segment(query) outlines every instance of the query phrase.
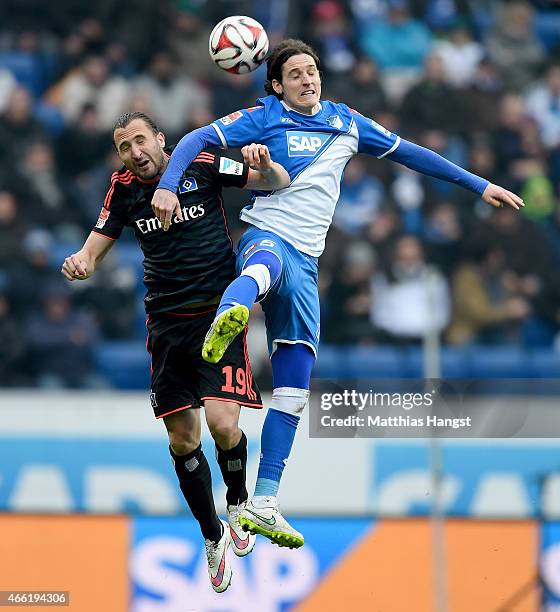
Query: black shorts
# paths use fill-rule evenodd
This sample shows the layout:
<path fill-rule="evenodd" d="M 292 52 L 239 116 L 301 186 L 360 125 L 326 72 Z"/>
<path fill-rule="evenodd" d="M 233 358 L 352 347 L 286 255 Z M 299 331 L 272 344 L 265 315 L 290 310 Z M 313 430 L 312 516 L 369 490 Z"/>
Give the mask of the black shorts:
<path fill-rule="evenodd" d="M 146 347 L 151 356 L 151 404 L 157 419 L 187 408 L 198 408 L 207 399 L 224 400 L 255 408 L 262 408 L 262 403 L 259 390 L 253 378 L 246 346 L 246 331 L 235 338 L 218 364 L 212 364 L 204 361 L 201 355 L 204 338 L 215 316 L 216 308 L 195 314 L 164 314 L 150 315 L 147 320 L 148 337 Z"/>

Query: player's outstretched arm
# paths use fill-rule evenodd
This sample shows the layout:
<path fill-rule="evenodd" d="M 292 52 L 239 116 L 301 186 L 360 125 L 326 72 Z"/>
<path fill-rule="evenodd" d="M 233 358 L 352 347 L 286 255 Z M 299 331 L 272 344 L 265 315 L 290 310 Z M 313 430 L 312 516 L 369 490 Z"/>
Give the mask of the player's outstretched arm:
<path fill-rule="evenodd" d="M 431 150 L 402 139 L 396 150 L 389 154 L 387 158 L 400 163 L 418 172 L 454 183 L 481 195 L 483 200 L 494 207 L 499 207 L 506 204 L 517 210 L 525 204 L 519 196 L 480 177 L 458 166 Z"/>
<path fill-rule="evenodd" d="M 267 146 L 253 143 L 242 148 L 241 151 L 245 162 L 251 169 L 245 188 L 267 191 L 277 190 L 286 187 L 290 184 L 290 176 L 283 166 L 272 160 Z"/>
<path fill-rule="evenodd" d="M 95 270 L 97 263 L 101 261 L 109 251 L 113 245 L 115 241 L 95 232 L 91 232 L 81 250 L 71 255 L 65 259 L 60 272 L 70 281 L 79 280 L 84 280 L 92 276 Z"/>
<path fill-rule="evenodd" d="M 180 179 L 184 171 L 191 163 L 202 149 L 207 147 L 221 145 L 220 139 L 214 128 L 209 125 L 197 129 L 184 136 L 177 145 L 170 158 L 166 169 L 160 180 L 157 188 L 152 199 L 152 210 L 161 223 L 163 230 L 168 231 L 174 212 L 181 221 L 183 216 L 176 192 Z"/>

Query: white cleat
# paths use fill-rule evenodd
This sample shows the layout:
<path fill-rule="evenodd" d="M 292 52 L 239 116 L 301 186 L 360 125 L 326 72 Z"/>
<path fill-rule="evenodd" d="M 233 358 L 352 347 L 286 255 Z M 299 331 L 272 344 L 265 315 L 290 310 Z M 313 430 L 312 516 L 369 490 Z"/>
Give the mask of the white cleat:
<path fill-rule="evenodd" d="M 256 540 L 256 536 L 253 534 L 244 530 L 239 523 L 239 516 L 241 512 L 246 506 L 246 502 L 242 502 L 238 505 L 227 505 L 227 515 L 230 531 L 231 543 L 234 553 L 240 557 L 248 555 L 253 550 Z"/>
<path fill-rule="evenodd" d="M 224 521 L 220 521 L 223 527 L 223 534 L 219 541 L 205 540 L 205 546 L 208 563 L 208 568 L 210 580 L 214 591 L 220 593 L 226 590 L 230 585 L 232 574 L 231 566 L 227 560 L 226 553 L 231 541 L 229 526 Z"/>
<path fill-rule="evenodd" d="M 239 517 L 239 522 L 242 528 L 252 533 L 262 535 L 280 547 L 299 548 L 304 544 L 304 538 L 302 534 L 290 526 L 280 512 L 277 505 L 276 498 L 268 498 L 271 504 L 264 507 L 254 507 L 252 500 L 247 502 Z"/>

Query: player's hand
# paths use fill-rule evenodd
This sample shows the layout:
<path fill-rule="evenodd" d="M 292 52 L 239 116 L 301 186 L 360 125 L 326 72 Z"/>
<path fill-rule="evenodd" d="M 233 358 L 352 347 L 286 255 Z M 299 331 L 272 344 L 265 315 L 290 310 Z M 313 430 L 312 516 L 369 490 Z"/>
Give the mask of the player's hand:
<path fill-rule="evenodd" d="M 246 146 L 241 149 L 244 161 L 253 169 L 265 174 L 271 171 L 272 167 L 272 162 L 268 148 L 266 145 L 253 143 Z"/>
<path fill-rule="evenodd" d="M 482 195 L 482 199 L 487 203 L 496 208 L 501 208 L 504 204 L 508 205 L 517 210 L 525 206 L 523 200 L 518 196 L 512 192 L 497 185 L 489 183 Z"/>
<path fill-rule="evenodd" d="M 163 188 L 158 188 L 154 193 L 151 204 L 155 215 L 160 222 L 163 230 L 167 231 L 170 226 L 174 212 L 180 220 L 184 222 L 184 219 L 179 201 L 175 193 Z"/>
<path fill-rule="evenodd" d="M 90 277 L 94 273 L 95 267 L 95 262 L 87 254 L 82 251 L 79 251 L 65 259 L 60 272 L 70 281 L 79 280 L 84 280 Z"/>

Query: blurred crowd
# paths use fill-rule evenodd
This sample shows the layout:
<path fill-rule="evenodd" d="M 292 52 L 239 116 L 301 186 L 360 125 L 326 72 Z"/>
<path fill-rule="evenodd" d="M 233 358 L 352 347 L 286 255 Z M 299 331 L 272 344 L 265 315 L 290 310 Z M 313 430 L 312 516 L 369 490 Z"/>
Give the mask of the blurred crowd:
<path fill-rule="evenodd" d="M 252 105 L 263 94 L 263 67 L 251 75 L 231 76 L 212 66 L 207 51 L 208 34 L 215 23 L 230 14 L 248 14 L 264 23 L 273 45 L 286 36 L 301 37 L 316 47 L 323 61 L 323 98 L 342 101 L 399 135 L 428 147 L 468 169 L 522 195 L 527 205 L 520 214 L 510 209 L 493 210 L 472 193 L 417 174 L 389 161 L 358 157 L 347 166 L 340 200 L 321 265 L 322 342 L 336 344 L 416 344 L 432 329 L 449 345 L 513 344 L 528 347 L 557 347 L 560 324 L 560 27 L 560 0 L 485 0 L 185 0 L 100 0 L 94 5 L 84 0 L 54 4 L 31 0 L 4 0 L 0 39 L 0 386 L 95 387 L 106 384 L 95 369 L 95 350 L 101 340 L 134 340 L 144 337 L 140 261 L 132 233 L 125 236 L 90 281 L 67 284 L 58 272 L 64 257 L 78 248 L 96 220 L 112 173 L 120 165 L 111 142 L 111 126 L 122 112 L 139 109 L 153 116 L 172 144 L 188 131 L 239 108 Z M 234 233 L 243 231 L 237 215 L 247 196 L 240 191 L 226 193 Z"/>

